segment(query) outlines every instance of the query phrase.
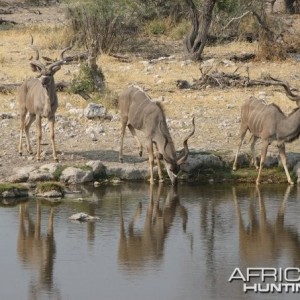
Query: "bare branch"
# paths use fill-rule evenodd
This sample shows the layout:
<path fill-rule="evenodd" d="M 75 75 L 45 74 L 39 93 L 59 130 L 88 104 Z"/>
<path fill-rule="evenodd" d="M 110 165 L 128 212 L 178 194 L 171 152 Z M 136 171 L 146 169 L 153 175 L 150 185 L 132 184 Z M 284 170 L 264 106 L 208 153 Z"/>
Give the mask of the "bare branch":
<path fill-rule="evenodd" d="M 237 20 L 239 20 L 245 17 L 251 13 L 250 11 L 246 11 L 245 13 L 238 17 L 233 18 L 222 28 L 225 29 L 233 22 Z"/>

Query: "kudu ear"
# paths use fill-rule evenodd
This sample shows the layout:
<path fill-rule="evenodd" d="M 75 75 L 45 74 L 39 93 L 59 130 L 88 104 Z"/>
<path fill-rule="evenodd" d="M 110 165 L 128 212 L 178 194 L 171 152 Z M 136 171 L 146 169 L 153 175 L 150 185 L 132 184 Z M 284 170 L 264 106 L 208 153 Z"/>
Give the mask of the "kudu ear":
<path fill-rule="evenodd" d="M 195 130 L 195 123 L 194 118 L 193 116 L 192 123 L 193 128 L 190 134 L 185 138 L 183 143 L 184 147 L 184 151 L 182 155 L 177 159 L 177 164 L 180 165 L 185 162 L 187 158 L 189 153 L 188 144 L 188 142 L 187 144 L 189 138 L 194 134 Z"/>
<path fill-rule="evenodd" d="M 41 73 L 44 69 L 44 66 L 37 62 L 33 61 L 31 61 L 30 64 L 30 66 L 33 72 L 37 72 Z"/>
<path fill-rule="evenodd" d="M 55 66 L 51 68 L 51 72 L 54 74 L 55 73 L 61 69 L 61 65 L 56 65 L 58 66 Z"/>

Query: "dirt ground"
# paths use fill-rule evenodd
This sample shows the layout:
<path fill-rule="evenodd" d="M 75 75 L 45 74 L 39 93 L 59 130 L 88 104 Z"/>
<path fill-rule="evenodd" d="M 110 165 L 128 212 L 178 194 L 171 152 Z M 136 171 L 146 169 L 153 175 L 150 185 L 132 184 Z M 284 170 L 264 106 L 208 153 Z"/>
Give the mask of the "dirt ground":
<path fill-rule="evenodd" d="M 189 142 L 189 146 L 192 152 L 212 151 L 221 155 L 234 153 L 238 142 L 240 108 L 244 100 L 251 96 L 259 97 L 264 95 L 269 103 L 273 102 L 279 105 L 286 114 L 295 109 L 295 104 L 287 98 L 280 87 L 232 88 L 228 89 L 210 88 L 203 90 L 181 90 L 176 87 L 176 80 L 183 79 L 191 82 L 201 76 L 199 63 L 194 63 L 184 58 L 181 41 L 174 42 L 164 38 L 150 41 L 145 40 L 144 48 L 153 49 L 159 58 L 165 54 L 172 55 L 169 58 L 150 62 L 146 55 L 137 56 L 129 53 L 130 61 L 125 63 L 111 56 L 102 55 L 98 62 L 105 74 L 107 87 L 116 95 L 129 84 L 135 83 L 144 88 L 150 96 L 162 102 L 168 119 L 168 123 L 177 149 L 181 149 L 183 139 L 190 129 L 192 115 L 195 116 L 196 132 Z M 58 93 L 59 107 L 57 113 L 56 140 L 60 163 L 68 165 L 83 165 L 87 160 L 96 159 L 107 161 L 118 161 L 119 139 L 120 126 L 117 109 L 111 109 L 108 114 L 114 117 L 110 120 L 92 121 L 71 112 L 70 108 L 83 109 L 88 103 L 79 96 L 66 93 Z M 33 9 L 18 6 L 14 14 L 0 16 L 4 19 L 13 20 L 19 23 L 16 28 L 0 31 L 0 83 L 13 83 L 20 82 L 33 75 L 28 65 L 28 59 L 32 54 L 28 48 L 29 34 L 34 33 L 36 45 L 41 45 L 41 51 L 52 57 L 58 56 L 59 49 L 47 49 L 47 42 L 60 38 L 52 25 L 65 24 L 62 6 L 39 7 L 40 14 Z M 264 73 L 269 73 L 273 76 L 289 82 L 292 87 L 299 88 L 299 62 L 292 57 L 282 62 L 268 62 L 228 63 L 228 57 L 234 53 L 238 54 L 257 50 L 257 44 L 240 43 L 236 42 L 222 46 L 205 48 L 203 64 L 210 63 L 213 67 L 226 72 L 232 72 L 238 68 L 238 73 L 246 76 L 246 66 L 250 71 L 250 78 L 257 79 Z M 20 157 L 17 150 L 19 138 L 18 106 L 16 102 L 16 93 L 0 94 L 0 181 L 5 181 L 8 176 L 12 174 L 15 167 L 52 162 L 50 145 L 46 134 L 43 135 L 43 160 L 37 163 L 34 158 L 26 153 Z M 140 161 L 132 138 L 127 131 L 124 148 L 125 161 L 136 162 Z M 69 81 L 78 70 L 78 64 L 71 64 L 62 67 L 55 79 Z M 300 145 L 298 140 L 287 146 L 287 151 L 300 152 Z M 89 127 L 102 129 L 92 138 L 89 132 Z M 33 124 L 31 132 L 33 150 L 35 148 L 35 127 Z M 278 149 L 270 146 L 269 153 L 276 154 Z M 143 160 L 147 159 L 147 153 L 143 153 Z M 244 146 L 243 151 L 249 151 L 248 147 Z M 49 31 L 40 29 L 51 27 Z M 73 53 L 79 50 L 73 49 Z"/>

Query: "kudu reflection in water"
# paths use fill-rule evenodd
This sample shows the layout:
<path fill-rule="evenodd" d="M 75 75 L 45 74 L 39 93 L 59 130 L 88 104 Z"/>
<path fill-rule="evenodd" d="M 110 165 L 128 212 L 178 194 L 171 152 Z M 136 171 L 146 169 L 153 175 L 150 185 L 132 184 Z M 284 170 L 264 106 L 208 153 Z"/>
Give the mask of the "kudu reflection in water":
<path fill-rule="evenodd" d="M 240 253 L 242 259 L 249 266 L 263 266 L 263 264 L 270 264 L 279 259 L 283 251 L 287 251 L 294 265 L 300 266 L 300 240 L 298 232 L 285 225 L 284 220 L 285 209 L 292 187 L 288 186 L 286 190 L 282 201 L 278 210 L 275 222 L 270 222 L 267 218 L 266 207 L 260 188 L 256 186 L 256 192 L 259 210 L 257 218 L 253 201 L 250 202 L 249 211 L 249 224 L 247 227 L 243 220 L 240 206 L 235 188 L 233 188 L 233 197 L 238 221 Z"/>
<path fill-rule="evenodd" d="M 30 299 L 40 299 L 40 293 L 51 293 L 59 298 L 59 292 L 54 288 L 53 281 L 53 273 L 56 250 L 56 247 L 54 237 L 53 223 L 54 217 L 54 209 L 51 205 L 47 225 L 47 230 L 46 234 L 43 234 L 41 229 L 42 225 L 42 209 L 40 200 L 37 200 L 36 205 L 36 219 L 35 221 L 31 218 L 29 210 L 29 203 L 24 203 L 19 206 L 19 230 L 17 244 L 17 252 L 21 261 L 26 267 L 30 267 L 31 270 L 38 270 L 39 279 L 35 280 L 34 275 L 31 280 L 30 285 Z"/>
<path fill-rule="evenodd" d="M 119 250 L 118 257 L 121 264 L 129 270 L 138 270 L 144 267 L 148 261 L 159 261 L 163 258 L 165 242 L 176 215 L 177 209 L 182 219 L 183 230 L 185 233 L 188 216 L 187 211 L 181 204 L 175 187 L 171 186 L 166 198 L 163 202 L 160 201 L 162 190 L 162 184 L 158 185 L 156 197 L 154 199 L 154 186 L 150 184 L 150 196 L 146 212 L 145 221 L 141 230 L 136 230 L 135 225 L 142 213 L 143 208 L 141 203 L 139 204 L 133 217 L 129 224 L 127 235 L 124 223 L 122 203 L 122 197 L 120 196 L 119 208 L 120 212 L 120 229 Z"/>

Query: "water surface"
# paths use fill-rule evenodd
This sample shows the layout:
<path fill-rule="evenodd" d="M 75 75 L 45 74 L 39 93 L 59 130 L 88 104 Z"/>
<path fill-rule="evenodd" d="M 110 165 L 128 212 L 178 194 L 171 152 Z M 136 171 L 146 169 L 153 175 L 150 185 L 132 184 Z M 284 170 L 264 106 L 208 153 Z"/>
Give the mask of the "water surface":
<path fill-rule="evenodd" d="M 285 185 L 262 185 L 259 189 L 254 186 L 205 185 L 201 186 L 180 185 L 176 192 L 169 186 L 154 185 L 153 189 L 147 184 L 137 183 L 95 188 L 87 186 L 77 188 L 82 192 L 65 198 L 60 204 L 39 200 L 26 200 L 12 203 L 2 202 L 0 209 L 0 235 L 1 239 L 0 256 L 0 299 L 68 299 L 72 300 L 81 299 L 165 299 L 272 299 L 299 299 L 299 294 L 287 293 L 264 294 L 244 293 L 242 284 L 238 281 L 231 282 L 227 281 L 236 267 L 244 271 L 249 267 L 300 268 L 300 222 L 299 187 L 290 188 Z M 100 217 L 100 221 L 79 223 L 68 219 L 73 213 L 83 212 Z"/>

